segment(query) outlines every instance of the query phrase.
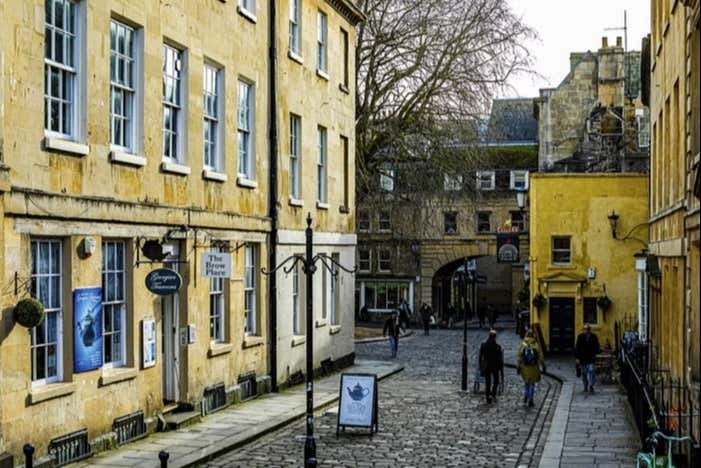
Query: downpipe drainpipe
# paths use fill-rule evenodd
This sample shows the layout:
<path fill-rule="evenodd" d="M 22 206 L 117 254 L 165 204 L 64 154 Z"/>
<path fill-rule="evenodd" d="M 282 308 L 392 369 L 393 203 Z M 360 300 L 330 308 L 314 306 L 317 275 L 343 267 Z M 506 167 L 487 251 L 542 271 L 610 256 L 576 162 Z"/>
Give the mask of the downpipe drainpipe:
<path fill-rule="evenodd" d="M 269 61 L 268 65 L 269 81 L 269 194 L 268 207 L 271 223 L 270 240 L 268 252 L 268 271 L 273 271 L 276 265 L 278 234 L 278 176 L 277 171 L 278 163 L 277 94 L 276 7 L 276 1 L 272 0 L 269 2 Z M 278 392 L 277 356 L 277 274 L 273 274 L 268 277 L 269 345 L 269 372 L 271 379 L 271 392 Z"/>

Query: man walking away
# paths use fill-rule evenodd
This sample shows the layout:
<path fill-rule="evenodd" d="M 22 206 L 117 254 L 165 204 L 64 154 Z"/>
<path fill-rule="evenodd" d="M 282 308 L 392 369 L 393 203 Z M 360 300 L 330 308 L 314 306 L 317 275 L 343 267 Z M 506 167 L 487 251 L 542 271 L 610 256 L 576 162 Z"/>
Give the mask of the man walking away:
<path fill-rule="evenodd" d="M 398 350 L 398 344 L 400 332 L 400 322 L 397 313 L 392 313 L 385 323 L 383 330 L 383 336 L 389 335 L 389 339 L 391 355 L 392 358 L 396 358 Z"/>
<path fill-rule="evenodd" d="M 430 324 L 432 312 L 431 307 L 424 302 L 420 309 L 420 313 L 424 329 L 424 335 L 428 336 L 429 334 Z"/>
<path fill-rule="evenodd" d="M 584 392 L 594 393 L 595 375 L 595 365 L 596 357 L 601 351 L 598 338 L 595 334 L 591 332 L 591 326 L 588 324 L 584 324 L 584 332 L 577 337 L 575 349 L 575 356 L 577 365 L 580 366 L 584 388 Z"/>
<path fill-rule="evenodd" d="M 485 390 L 487 403 L 491 403 L 493 399 L 496 402 L 496 395 L 499 382 L 499 376 L 503 371 L 503 354 L 501 346 L 496 341 L 496 331 L 492 329 L 489 333 L 488 339 L 480 346 L 479 358 L 480 368 L 483 372 L 485 377 Z"/>
<path fill-rule="evenodd" d="M 398 308 L 399 314 L 399 318 L 403 329 L 409 329 L 409 319 L 411 312 L 410 308 L 405 299 L 401 298 L 400 304 Z"/>
<path fill-rule="evenodd" d="M 524 382 L 524 404 L 530 407 L 534 407 L 535 385 L 541 378 L 541 367 L 543 372 L 545 372 L 544 356 L 534 335 L 533 331 L 530 329 L 526 332 L 524 340 L 520 346 L 518 354 L 518 361 L 517 371 L 521 376 Z"/>

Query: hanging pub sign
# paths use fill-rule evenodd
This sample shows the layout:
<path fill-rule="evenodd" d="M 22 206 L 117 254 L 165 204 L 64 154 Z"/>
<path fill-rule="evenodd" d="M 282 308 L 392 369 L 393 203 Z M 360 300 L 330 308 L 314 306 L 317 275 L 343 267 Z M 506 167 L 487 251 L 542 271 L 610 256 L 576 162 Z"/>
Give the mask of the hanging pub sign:
<path fill-rule="evenodd" d="M 177 293 L 182 284 L 181 276 L 175 270 L 167 268 L 160 268 L 150 272 L 146 277 L 145 282 L 147 289 L 155 294 L 162 296 L 167 296 Z"/>
<path fill-rule="evenodd" d="M 357 374 L 343 373 L 340 378 L 339 405 L 336 436 L 338 437 L 341 428 L 344 432 L 346 427 L 364 427 L 370 429 L 370 436 L 374 433 L 378 432 L 378 405 L 377 376 L 374 374 Z"/>
<path fill-rule="evenodd" d="M 218 278 L 231 278 L 231 256 L 229 253 L 207 252 L 202 254 L 201 259 L 201 277 Z"/>
<path fill-rule="evenodd" d="M 519 234 L 515 233 L 497 233 L 497 263 L 519 263 Z"/>
<path fill-rule="evenodd" d="M 74 373 L 84 372 L 100 368 L 103 362 L 102 313 L 102 287 L 90 287 L 88 288 L 80 288 L 73 291 L 73 298 L 74 342 Z"/>

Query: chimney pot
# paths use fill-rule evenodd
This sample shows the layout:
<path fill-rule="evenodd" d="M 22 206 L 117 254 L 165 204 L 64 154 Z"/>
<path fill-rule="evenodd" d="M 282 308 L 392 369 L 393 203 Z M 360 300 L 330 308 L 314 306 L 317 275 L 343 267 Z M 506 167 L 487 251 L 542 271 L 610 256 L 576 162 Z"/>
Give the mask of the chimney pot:
<path fill-rule="evenodd" d="M 608 37 L 604 36 L 603 38 L 602 36 L 602 49 L 608 48 Z"/>

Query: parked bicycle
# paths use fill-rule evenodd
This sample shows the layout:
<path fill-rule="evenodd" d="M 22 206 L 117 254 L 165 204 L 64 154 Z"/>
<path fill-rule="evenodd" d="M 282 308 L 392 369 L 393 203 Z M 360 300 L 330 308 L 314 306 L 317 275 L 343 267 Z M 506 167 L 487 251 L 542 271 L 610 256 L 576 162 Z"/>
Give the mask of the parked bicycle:
<path fill-rule="evenodd" d="M 666 435 L 660 431 L 656 431 L 648 438 L 648 442 L 651 447 L 651 453 L 641 452 L 638 453 L 636 463 L 636 468 L 676 468 L 673 463 L 672 450 L 673 443 L 683 442 L 692 440 L 689 436 L 678 437 Z M 660 438 L 664 439 L 667 443 L 667 455 L 657 455 L 656 451 Z"/>

